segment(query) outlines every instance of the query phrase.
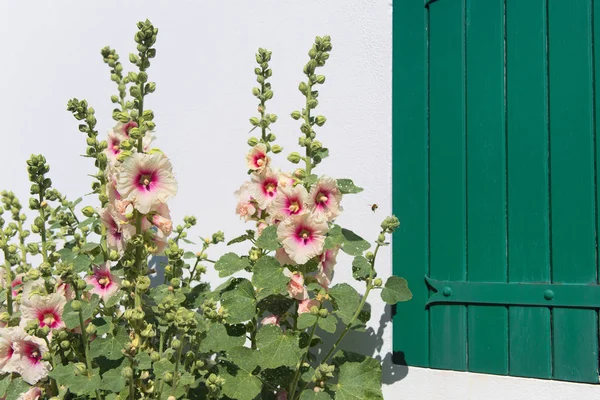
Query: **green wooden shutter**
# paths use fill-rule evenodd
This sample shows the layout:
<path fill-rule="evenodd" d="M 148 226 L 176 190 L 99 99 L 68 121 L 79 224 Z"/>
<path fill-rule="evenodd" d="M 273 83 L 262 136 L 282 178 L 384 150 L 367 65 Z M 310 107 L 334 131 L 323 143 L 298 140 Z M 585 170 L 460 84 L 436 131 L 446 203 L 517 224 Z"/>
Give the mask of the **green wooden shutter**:
<path fill-rule="evenodd" d="M 394 318 L 394 350 L 413 366 L 597 383 L 600 293 L 597 245 L 600 196 L 597 185 L 600 162 L 596 131 L 599 117 L 597 105 L 596 55 L 600 49 L 600 0 L 439 0 L 435 1 L 395 0 L 393 6 L 393 207 L 402 224 L 394 238 L 393 271 L 409 280 L 414 300 L 397 306 Z M 432 278 L 432 286 L 427 287 L 424 277 Z M 425 306 L 434 296 L 440 301 Z"/>

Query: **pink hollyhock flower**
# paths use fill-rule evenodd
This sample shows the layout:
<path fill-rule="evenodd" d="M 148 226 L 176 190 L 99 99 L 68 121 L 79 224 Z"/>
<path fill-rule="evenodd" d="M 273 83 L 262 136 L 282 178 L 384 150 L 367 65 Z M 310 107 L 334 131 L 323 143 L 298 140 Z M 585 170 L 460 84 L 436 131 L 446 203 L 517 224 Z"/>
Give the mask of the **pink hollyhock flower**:
<path fill-rule="evenodd" d="M 56 289 L 56 293 L 57 293 L 63 296 L 68 300 L 72 300 L 75 299 L 76 295 L 75 291 L 74 291 L 72 286 L 62 281 L 59 277 L 57 280 Z"/>
<path fill-rule="evenodd" d="M 127 220 L 120 214 L 117 211 L 110 203 L 106 208 L 103 209 L 99 212 L 102 222 L 106 226 L 107 244 L 110 249 L 118 251 L 121 255 L 124 251 L 126 246 L 126 242 L 132 237 L 135 232 L 135 228 L 131 225 L 127 224 Z"/>
<path fill-rule="evenodd" d="M 234 193 L 238 200 L 236 207 L 236 213 L 241 218 L 247 221 L 255 215 L 256 211 L 256 205 L 251 193 L 251 182 L 246 182 Z"/>
<path fill-rule="evenodd" d="M 282 266 L 287 265 L 297 265 L 296 262 L 295 262 L 291 259 L 283 248 L 280 248 L 276 250 L 275 255 L 275 259 L 279 261 L 279 262 Z"/>
<path fill-rule="evenodd" d="M 108 132 L 107 143 L 107 148 L 104 150 L 110 163 L 114 165 L 117 161 L 117 157 L 121 152 L 121 142 L 127 138 L 113 130 Z"/>
<path fill-rule="evenodd" d="M 320 257 L 320 261 L 316 278 L 320 285 L 327 289 L 331 281 L 333 274 L 333 270 L 336 263 L 336 257 L 338 253 L 339 249 L 333 249 L 325 250 Z"/>
<path fill-rule="evenodd" d="M 150 221 L 152 226 L 156 228 L 155 231 L 161 238 L 165 238 L 169 236 L 172 232 L 172 222 L 169 209 L 167 204 L 159 204 L 151 213 Z"/>
<path fill-rule="evenodd" d="M 294 187 L 287 187 L 279 190 L 275 199 L 268 208 L 268 212 L 275 218 L 282 220 L 290 216 L 299 214 L 305 211 L 307 206 L 306 205 L 308 198 L 308 193 L 304 186 L 299 184 Z"/>
<path fill-rule="evenodd" d="M 272 315 L 262 319 L 261 324 L 264 325 L 273 325 L 280 326 L 280 316 L 276 315 Z"/>
<path fill-rule="evenodd" d="M 304 300 L 299 302 L 298 307 L 298 312 L 299 314 L 306 313 L 310 312 L 310 309 L 314 306 L 319 306 L 319 302 L 316 300 L 308 298 Z"/>
<path fill-rule="evenodd" d="M 86 282 L 94 287 L 90 291 L 90 293 L 99 295 L 104 301 L 108 300 L 111 297 L 119 290 L 119 285 L 120 281 L 119 278 L 113 275 L 110 270 L 110 263 L 106 262 L 103 266 L 94 266 L 93 271 L 93 275 L 86 277 Z"/>
<path fill-rule="evenodd" d="M 148 214 L 152 208 L 164 203 L 177 193 L 177 183 L 172 173 L 172 167 L 170 162 L 165 155 L 160 153 L 150 154 L 137 153 L 127 158 L 122 164 L 118 177 L 117 190 L 123 198 L 132 202 L 137 210 L 144 214 Z"/>
<path fill-rule="evenodd" d="M 112 132 L 113 132 L 121 136 L 126 139 L 130 138 L 129 137 L 129 130 L 138 126 L 136 122 L 134 121 L 130 121 L 126 123 L 124 123 L 118 122 L 113 128 Z"/>
<path fill-rule="evenodd" d="M 279 172 L 278 177 L 278 188 L 281 189 L 292 188 L 296 182 L 296 179 L 290 174 L 286 172 Z"/>
<path fill-rule="evenodd" d="M 32 387 L 26 392 L 20 395 L 17 399 L 18 400 L 38 400 L 42 394 L 42 390 L 38 387 L 34 386 L 35 387 Z"/>
<path fill-rule="evenodd" d="M 304 213 L 291 216 L 283 221 L 278 225 L 277 232 L 278 238 L 286 252 L 292 260 L 299 264 L 303 264 L 312 258 L 322 253 L 325 236 L 328 230 L 328 225 L 326 220 L 319 215 L 311 213 Z"/>
<path fill-rule="evenodd" d="M 308 298 L 308 293 L 304 285 L 304 278 L 302 274 L 298 272 L 296 272 L 289 274 L 289 270 L 286 270 L 291 278 L 291 281 L 288 283 L 287 288 L 288 294 L 293 298 L 299 300 L 304 300 Z"/>
<path fill-rule="evenodd" d="M 66 303 L 66 298 L 58 293 L 53 293 L 45 296 L 41 296 L 36 294 L 30 297 L 23 297 L 21 304 L 21 317 L 20 326 L 24 328 L 31 321 L 38 321 L 40 327 L 47 326 L 52 329 L 59 329 L 66 326 L 62 318 L 63 310 Z"/>
<path fill-rule="evenodd" d="M 0 328 L 0 373 L 2 374 L 16 372 L 17 370 L 15 362 L 18 357 L 15 355 L 16 347 L 16 343 L 27 335 L 23 329 L 19 327 L 12 327 L 8 328 Z"/>
<path fill-rule="evenodd" d="M 33 385 L 47 376 L 50 369 L 50 363 L 42 360 L 43 355 L 48 351 L 47 345 L 43 339 L 27 335 L 19 339 L 16 343 L 16 351 L 15 355 L 19 355 L 15 362 L 17 371 L 27 383 Z"/>
<path fill-rule="evenodd" d="M 309 206 L 314 212 L 325 215 L 330 222 L 339 215 L 342 209 L 339 203 L 340 203 L 342 195 L 337 186 L 336 180 L 326 176 L 322 176 L 311 189 L 309 196 Z"/>
<path fill-rule="evenodd" d="M 248 169 L 261 173 L 270 163 L 270 159 L 267 154 L 267 148 L 265 144 L 260 143 L 254 146 L 247 155 L 246 157 Z"/>
<path fill-rule="evenodd" d="M 252 174 L 252 180 L 249 191 L 253 199 L 257 202 L 258 206 L 261 210 L 265 210 L 274 200 L 277 194 L 279 178 L 276 172 L 268 168 L 267 168 L 260 174 Z"/>

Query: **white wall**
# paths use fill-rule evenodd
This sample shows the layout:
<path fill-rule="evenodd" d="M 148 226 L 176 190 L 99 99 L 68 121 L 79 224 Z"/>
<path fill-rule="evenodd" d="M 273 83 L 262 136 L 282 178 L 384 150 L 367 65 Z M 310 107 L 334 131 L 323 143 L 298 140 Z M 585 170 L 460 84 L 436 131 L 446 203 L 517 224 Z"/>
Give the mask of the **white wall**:
<path fill-rule="evenodd" d="M 0 189 L 14 190 L 27 205 L 28 187 L 25 161 L 31 153 L 44 153 L 51 165 L 51 176 L 57 188 L 72 198 L 89 191 L 90 180 L 85 174 L 95 172 L 90 160 L 79 157 L 85 147 L 85 136 L 77 131 L 77 123 L 64 108 L 70 97 L 86 98 L 96 110 L 101 133 L 112 126 L 110 95 L 117 92 L 98 51 L 106 44 L 117 49 L 126 65 L 128 52 L 134 51 L 135 22 L 148 17 L 160 29 L 157 57 L 149 71 L 150 79 L 157 82 L 157 91 L 146 102 L 156 113 L 158 144 L 172 159 L 181 190 L 171 206 L 175 221 L 190 213 L 200 219 L 195 235 L 207 235 L 222 228 L 230 239 L 248 228 L 234 214 L 235 201 L 232 193 L 246 177 L 244 160 L 249 117 L 255 114 L 256 103 L 250 91 L 254 83 L 254 51 L 260 46 L 273 50 L 273 87 L 275 95 L 269 110 L 281 116 L 273 128 L 285 150 L 275 162 L 290 168 L 284 156 L 295 149 L 299 124 L 287 116 L 302 105 L 302 95 L 296 90 L 314 35 L 331 34 L 334 48 L 324 73 L 328 80 L 322 88 L 319 111 L 328 117 L 328 123 L 319 132 L 320 138 L 332 153 L 319 170 L 335 177 L 351 177 L 366 190 L 361 194 L 344 198 L 345 213 L 338 221 L 369 239 L 376 237 L 380 220 L 391 211 L 391 66 L 392 8 L 389 0 L 292 1 L 288 0 L 222 1 L 12 1 L 0 2 L 0 144 Z M 388 311 L 377 298 L 372 301 L 373 316 L 368 337 L 355 335 L 345 344 L 370 351 L 384 360 L 385 399 L 499 399 L 600 399 L 600 388 L 592 386 L 401 367 L 391 364 L 391 328 Z M 349 257 L 338 263 L 336 281 L 351 281 Z M 379 260 L 379 273 L 386 278 L 391 271 L 390 254 L 387 248 Z M 368 205 L 375 202 L 381 207 L 374 215 Z M 94 204 L 91 196 L 83 204 Z M 217 281 L 213 273 L 207 278 Z"/>

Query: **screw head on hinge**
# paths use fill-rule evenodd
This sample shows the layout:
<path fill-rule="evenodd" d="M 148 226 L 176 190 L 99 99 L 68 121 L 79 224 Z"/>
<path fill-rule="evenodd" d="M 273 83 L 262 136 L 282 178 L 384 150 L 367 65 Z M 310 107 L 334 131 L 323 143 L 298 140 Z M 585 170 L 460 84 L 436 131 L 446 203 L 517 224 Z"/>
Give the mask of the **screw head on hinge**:
<path fill-rule="evenodd" d="M 442 294 L 446 297 L 448 297 L 452 295 L 452 289 L 449 287 L 447 286 L 442 289 Z"/>
<path fill-rule="evenodd" d="M 544 291 L 544 298 L 547 300 L 552 300 L 554 297 L 554 293 L 553 291 L 548 289 L 549 290 Z"/>

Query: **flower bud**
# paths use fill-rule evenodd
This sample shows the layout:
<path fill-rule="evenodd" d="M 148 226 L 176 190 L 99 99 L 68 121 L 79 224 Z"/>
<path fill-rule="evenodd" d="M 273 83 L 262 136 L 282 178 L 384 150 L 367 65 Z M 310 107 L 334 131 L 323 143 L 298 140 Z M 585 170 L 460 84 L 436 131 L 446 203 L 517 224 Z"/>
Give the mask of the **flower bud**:
<path fill-rule="evenodd" d="M 80 311 L 82 306 L 81 301 L 77 300 L 73 300 L 71 304 L 71 308 L 75 311 Z"/>
<path fill-rule="evenodd" d="M 140 276 L 142 277 L 138 277 L 136 281 L 136 286 L 139 290 L 144 291 L 145 291 L 150 287 L 151 281 L 150 283 L 150 278 L 147 276 Z"/>
<path fill-rule="evenodd" d="M 247 142 L 249 146 L 255 147 L 258 143 L 258 139 L 255 137 L 250 137 Z"/>
<path fill-rule="evenodd" d="M 276 135 L 272 133 L 269 133 L 267 137 L 267 141 L 272 142 L 276 140 Z"/>
<path fill-rule="evenodd" d="M 291 117 L 295 120 L 297 120 L 301 118 L 301 113 L 298 111 L 294 111 L 291 113 Z"/>
<path fill-rule="evenodd" d="M 139 60 L 139 56 L 135 54 L 131 53 L 129 55 L 129 60 L 132 64 L 136 64 Z"/>
<path fill-rule="evenodd" d="M 365 256 L 368 260 L 372 260 L 374 256 L 372 252 L 371 253 L 370 251 L 366 253 Z"/>
<path fill-rule="evenodd" d="M 47 362 L 51 362 L 52 360 L 52 356 L 51 352 L 45 352 L 42 356 L 42 360 Z"/>
<path fill-rule="evenodd" d="M 153 93 L 156 89 L 156 83 L 154 82 L 150 82 L 145 85 L 145 89 L 147 93 Z"/>
<path fill-rule="evenodd" d="M 253 89 L 252 87 L 252 93 L 255 97 L 256 96 L 260 95 L 260 89 L 258 87 L 254 87 Z"/>
<path fill-rule="evenodd" d="M 111 98 L 111 102 L 113 103 L 117 103 L 119 100 L 118 96 L 114 95 L 112 95 Z"/>
<path fill-rule="evenodd" d="M 160 360 L 161 358 L 160 353 L 153 351 L 150 356 L 151 356 L 151 358 L 152 362 L 156 362 Z"/>
<path fill-rule="evenodd" d="M 260 123 L 259 119 L 255 117 L 253 117 L 249 119 L 250 123 L 254 126 L 258 126 Z"/>
<path fill-rule="evenodd" d="M 287 159 L 294 164 L 295 164 L 299 163 L 302 159 L 302 157 L 299 153 L 295 152 L 293 152 L 288 155 Z"/>
<path fill-rule="evenodd" d="M 319 316 L 322 318 L 326 318 L 328 315 L 328 310 L 326 309 L 320 309 L 319 312 Z"/>
<path fill-rule="evenodd" d="M 315 123 L 319 126 L 323 126 L 327 120 L 325 116 L 320 115 L 315 118 Z"/>
<path fill-rule="evenodd" d="M 74 371 L 75 375 L 82 375 L 86 373 L 87 369 L 86 365 L 84 363 L 80 362 L 74 364 Z"/>
<path fill-rule="evenodd" d="M 0 321 L 4 323 L 7 323 L 10 319 L 10 314 L 7 312 L 4 312 L 0 313 Z"/>
<path fill-rule="evenodd" d="M 379 234 L 378 237 L 378 241 L 380 242 L 384 242 L 385 240 L 385 236 L 382 232 L 382 234 Z"/>
<path fill-rule="evenodd" d="M 87 206 L 82 209 L 82 214 L 83 212 L 84 216 L 88 217 L 88 218 L 93 216 L 95 213 L 95 212 L 94 208 L 90 206 Z"/>
<path fill-rule="evenodd" d="M 317 75 L 315 81 L 315 82 L 319 84 L 323 84 L 324 83 L 326 79 L 324 75 Z"/>
<path fill-rule="evenodd" d="M 281 152 L 283 150 L 282 147 L 276 144 L 274 145 L 272 145 L 271 149 L 273 153 L 277 154 Z"/>
<path fill-rule="evenodd" d="M 137 82 L 141 83 L 145 83 L 146 82 L 148 78 L 148 74 L 144 71 L 140 71 L 142 72 L 139 72 L 137 78 Z"/>
<path fill-rule="evenodd" d="M 92 335 L 96 332 L 96 328 L 95 325 L 94 325 L 90 323 L 90 324 L 87 325 L 86 329 L 86 333 L 90 335 Z"/>
<path fill-rule="evenodd" d="M 270 114 L 268 117 L 271 123 L 275 123 L 277 120 L 278 119 L 277 115 L 273 114 Z"/>
<path fill-rule="evenodd" d="M 60 342 L 60 347 L 64 350 L 69 349 L 71 344 L 69 340 L 64 340 Z"/>
<path fill-rule="evenodd" d="M 122 369 L 121 373 L 123 377 L 127 378 L 131 378 L 133 375 L 133 371 L 131 367 L 127 366 L 126 366 Z"/>
<path fill-rule="evenodd" d="M 308 88 L 305 82 L 301 81 L 298 88 L 301 93 L 305 95 L 307 94 Z"/>
<path fill-rule="evenodd" d="M 386 217 L 382 223 L 381 228 L 385 231 L 389 233 L 393 233 L 400 225 L 400 223 L 397 217 L 393 215 L 392 216 Z"/>
<path fill-rule="evenodd" d="M 176 339 L 173 339 L 171 345 L 172 348 L 178 350 L 181 345 L 181 344 L 180 340 Z"/>
<path fill-rule="evenodd" d="M 120 257 L 119 253 L 115 250 L 111 250 L 109 254 L 109 260 L 112 261 L 118 261 Z"/>
<path fill-rule="evenodd" d="M 310 314 L 315 316 L 318 315 L 319 315 L 320 311 L 319 312 L 319 307 L 315 306 L 312 306 L 310 309 Z"/>
<path fill-rule="evenodd" d="M 41 274 L 40 274 L 39 270 L 35 269 L 32 269 L 28 271 L 26 275 L 26 279 L 27 281 L 31 281 L 35 280 L 39 278 Z"/>
<path fill-rule="evenodd" d="M 381 278 L 376 278 L 373 283 L 375 287 L 381 287 L 383 283 Z"/>
<path fill-rule="evenodd" d="M 163 380 L 167 383 L 171 382 L 173 378 L 173 374 L 169 372 L 165 372 L 163 375 Z"/>
<path fill-rule="evenodd" d="M 173 278 L 170 280 L 170 284 L 174 287 L 179 287 L 181 283 L 181 280 L 178 278 Z"/>
<path fill-rule="evenodd" d="M 83 290 L 85 289 L 87 285 L 85 281 L 82 279 L 78 279 L 75 283 L 76 288 L 79 290 Z"/>

